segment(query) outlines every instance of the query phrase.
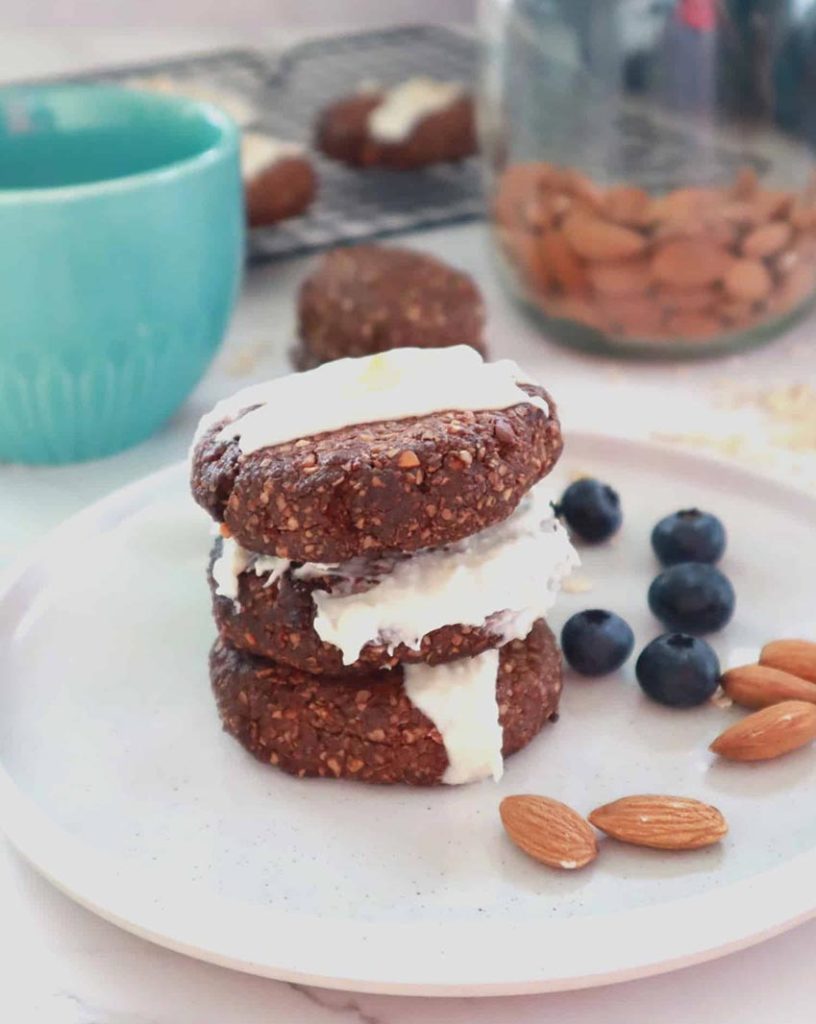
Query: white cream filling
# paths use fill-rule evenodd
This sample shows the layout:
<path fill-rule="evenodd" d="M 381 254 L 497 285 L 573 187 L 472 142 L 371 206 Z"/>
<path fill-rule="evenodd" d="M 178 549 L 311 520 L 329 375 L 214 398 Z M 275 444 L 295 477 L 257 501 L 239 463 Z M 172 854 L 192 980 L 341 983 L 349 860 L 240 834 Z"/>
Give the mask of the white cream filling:
<path fill-rule="evenodd" d="M 245 182 L 249 182 L 259 175 L 269 167 L 282 160 L 303 156 L 304 147 L 298 143 L 277 138 L 257 132 L 248 131 L 243 133 L 241 140 L 241 162 L 242 176 Z"/>
<path fill-rule="evenodd" d="M 463 93 L 462 83 L 441 81 L 422 76 L 404 81 L 385 93 L 383 101 L 369 114 L 367 125 L 370 134 L 375 140 L 386 143 L 399 143 L 405 141 L 420 122 L 430 115 L 445 109 L 455 102 Z"/>
<path fill-rule="evenodd" d="M 368 357 L 336 360 L 312 370 L 253 385 L 218 403 L 198 424 L 194 446 L 207 430 L 226 419 L 232 420 L 218 433 L 219 440 L 237 439 L 242 453 L 338 430 L 349 426 L 423 416 L 450 410 L 464 411 L 499 410 L 525 402 L 549 412 L 547 404 L 541 397 L 530 396 L 518 386 L 527 379 L 517 364 L 509 359 L 487 364 L 470 346 L 455 346 L 441 349 L 402 348 Z"/>
<path fill-rule="evenodd" d="M 233 92 L 218 89 L 208 83 L 193 79 L 177 78 L 167 74 L 160 73 L 154 75 L 129 78 L 126 83 L 130 88 L 170 95 L 174 95 L 212 104 L 228 115 L 242 128 L 251 122 L 255 116 L 254 108 L 242 97 Z"/>
<path fill-rule="evenodd" d="M 212 574 L 216 587 L 216 594 L 230 599 L 237 603 L 239 588 L 239 576 L 250 569 L 258 576 L 268 576 L 263 586 L 268 587 L 274 584 L 287 570 L 291 564 L 289 560 L 272 556 L 258 555 L 242 547 L 232 538 L 223 538 L 220 556 L 213 563 Z"/>
<path fill-rule="evenodd" d="M 221 554 L 214 562 L 211 570 L 213 579 L 216 585 L 216 594 L 237 601 L 239 588 L 239 577 L 254 561 L 253 553 L 242 547 L 231 538 L 223 538 L 222 543 Z"/>
<path fill-rule="evenodd" d="M 425 635 L 446 625 L 488 626 L 499 635 L 501 644 L 526 637 L 536 620 L 545 616 L 554 604 L 564 578 L 580 563 L 565 530 L 553 516 L 545 487 L 537 485 L 508 519 L 445 548 L 427 549 L 395 562 L 391 571 L 369 589 L 354 594 L 340 587 L 333 591 L 315 590 L 312 595 L 315 607 L 314 628 L 322 640 L 340 649 L 345 664 L 354 663 L 367 643 L 384 643 L 390 651 L 402 644 L 416 651 Z M 253 556 L 231 540 L 224 542 L 222 554 L 212 570 L 221 595 L 235 599 L 238 589 L 237 575 L 251 568 L 258 576 L 269 573 L 268 586 L 291 566 L 289 560 L 266 556 Z M 362 572 L 352 562 L 343 567 L 306 563 L 291 571 L 296 578 L 306 579 L 327 574 L 358 578 Z"/>
<path fill-rule="evenodd" d="M 493 649 L 473 658 L 467 658 L 439 666 L 405 665 L 404 689 L 411 702 L 433 722 L 443 739 L 449 763 L 441 782 L 452 785 L 463 784 L 491 777 L 498 782 L 503 773 L 502 743 L 503 739 L 496 694 L 499 658 L 498 650 Z"/>

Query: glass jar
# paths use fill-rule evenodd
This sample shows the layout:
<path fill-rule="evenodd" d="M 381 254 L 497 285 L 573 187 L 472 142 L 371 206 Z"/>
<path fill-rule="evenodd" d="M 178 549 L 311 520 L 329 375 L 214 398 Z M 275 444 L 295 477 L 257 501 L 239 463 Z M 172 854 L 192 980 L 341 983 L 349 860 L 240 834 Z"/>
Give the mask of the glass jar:
<path fill-rule="evenodd" d="M 501 267 L 512 291 L 543 321 L 547 334 L 583 348 L 641 355 L 694 355 L 746 346 L 773 335 L 802 314 L 816 296 L 816 181 L 813 145 L 816 140 L 816 0 L 482 0 L 484 42 L 482 133 L 490 187 L 491 223 Z"/>

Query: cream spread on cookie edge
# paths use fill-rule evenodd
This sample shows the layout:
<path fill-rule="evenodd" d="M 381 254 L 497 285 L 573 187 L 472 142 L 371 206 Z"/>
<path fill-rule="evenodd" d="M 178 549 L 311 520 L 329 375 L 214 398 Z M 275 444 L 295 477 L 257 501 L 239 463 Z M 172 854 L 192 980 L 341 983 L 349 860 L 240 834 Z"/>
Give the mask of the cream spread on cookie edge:
<path fill-rule="evenodd" d="M 408 665 L 404 667 L 404 689 L 411 703 L 430 719 L 441 735 L 449 763 L 440 781 L 450 785 L 466 784 L 491 777 L 498 782 L 503 774 L 503 735 L 496 696 L 499 662 L 499 650 L 491 649 L 478 656 L 436 666 Z"/>
<path fill-rule="evenodd" d="M 237 439 L 241 453 L 247 454 L 261 449 L 338 430 L 350 426 L 424 416 L 447 411 L 500 410 L 524 403 L 534 405 L 549 414 L 548 404 L 543 398 L 528 395 L 519 385 L 528 380 L 513 360 L 485 363 L 475 350 L 465 345 L 439 349 L 402 348 L 368 357 L 335 360 L 310 371 L 281 377 L 249 387 L 218 403 L 200 422 L 194 440 L 194 446 L 206 431 L 225 420 L 231 420 L 218 433 L 219 440 Z"/>
<path fill-rule="evenodd" d="M 242 176 L 245 182 L 251 181 L 269 167 L 280 161 L 302 157 L 305 152 L 304 146 L 298 143 L 278 138 L 258 132 L 246 131 L 241 136 L 241 164 Z"/>
<path fill-rule="evenodd" d="M 481 627 L 487 624 L 499 635 L 501 644 L 526 637 L 536 620 L 545 616 L 552 609 L 564 578 L 580 563 L 565 530 L 552 515 L 547 492 L 540 484 L 523 499 L 516 511 L 507 519 L 461 541 L 440 548 L 426 549 L 398 562 L 369 589 L 359 592 L 314 590 L 312 596 L 315 607 L 314 628 L 320 638 L 341 650 L 344 664 L 354 663 L 367 643 L 385 643 L 390 653 L 400 644 L 417 651 L 423 637 L 434 630 L 453 624 Z M 286 559 L 253 554 L 240 547 L 234 539 L 226 539 L 212 570 L 219 595 L 237 600 L 239 574 L 252 570 L 259 576 L 267 576 L 266 586 L 276 581 L 292 564 Z M 295 579 L 329 575 L 359 577 L 359 570 L 308 563 L 291 570 Z"/>
<path fill-rule="evenodd" d="M 369 134 L 377 141 L 390 144 L 397 144 L 406 141 L 419 123 L 427 117 L 452 105 L 465 92 L 461 83 L 440 81 L 429 77 L 420 76 L 409 79 L 386 91 L 381 103 L 370 112 L 367 123 Z"/>

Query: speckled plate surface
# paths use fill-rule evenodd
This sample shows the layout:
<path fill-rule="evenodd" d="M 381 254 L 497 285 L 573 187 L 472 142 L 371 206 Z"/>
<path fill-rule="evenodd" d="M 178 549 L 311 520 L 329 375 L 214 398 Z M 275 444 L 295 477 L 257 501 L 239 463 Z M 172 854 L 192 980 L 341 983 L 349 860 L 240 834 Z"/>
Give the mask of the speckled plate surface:
<path fill-rule="evenodd" d="M 560 722 L 508 763 L 503 782 L 427 792 L 291 779 L 256 763 L 220 730 L 208 689 L 206 655 L 212 632 L 204 574 L 209 524 L 186 497 L 186 470 L 174 467 L 117 493 L 57 530 L 7 578 L 0 597 L 0 821 L 13 842 L 43 873 L 80 902 L 131 931 L 185 953 L 254 973 L 335 987 L 396 993 L 491 994 L 555 990 L 635 977 L 703 960 L 759 940 L 813 914 L 816 904 L 816 748 L 759 767 L 715 763 L 706 745 L 739 712 L 714 707 L 675 713 L 646 702 L 633 680 L 631 665 L 618 676 L 592 682 L 569 678 Z M 632 621 L 640 646 L 659 631 L 645 608 L 645 591 L 656 569 L 647 538 L 653 522 L 665 512 L 694 503 L 720 513 L 730 528 L 731 543 L 723 565 L 738 589 L 738 615 L 715 643 L 724 659 L 778 635 L 813 635 L 816 500 L 731 467 L 643 444 L 574 434 L 554 481 L 554 493 L 574 471 L 596 472 L 620 489 L 626 512 L 625 528 L 612 545 L 586 552 L 580 575 L 592 591 L 564 595 L 552 624 L 585 606 L 613 607 Z M 541 791 L 585 811 L 616 796 L 645 791 L 690 794 L 718 804 L 732 830 L 720 848 L 675 856 L 605 844 L 596 864 L 582 872 L 556 874 L 528 860 L 507 842 L 498 823 L 498 800 L 510 793 Z"/>

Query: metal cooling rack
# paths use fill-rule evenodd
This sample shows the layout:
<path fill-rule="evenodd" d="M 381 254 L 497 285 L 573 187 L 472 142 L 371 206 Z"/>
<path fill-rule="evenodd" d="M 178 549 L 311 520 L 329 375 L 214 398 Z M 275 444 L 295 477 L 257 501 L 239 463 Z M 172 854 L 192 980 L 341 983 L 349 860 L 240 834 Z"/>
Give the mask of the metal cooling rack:
<path fill-rule="evenodd" d="M 253 107 L 252 128 L 310 145 L 317 114 L 329 103 L 355 90 L 362 81 L 373 81 L 386 87 L 418 74 L 475 84 L 477 56 L 475 40 L 441 27 L 418 26 L 316 40 L 295 46 L 277 57 L 247 50 L 226 50 L 101 70 L 71 76 L 71 80 L 120 82 L 160 74 L 210 85 L 216 90 L 232 93 Z M 349 168 L 310 150 L 319 179 L 318 199 L 304 216 L 249 232 L 249 255 L 252 260 L 264 260 L 480 216 L 483 210 L 481 181 L 477 158 L 417 171 L 393 171 Z"/>

